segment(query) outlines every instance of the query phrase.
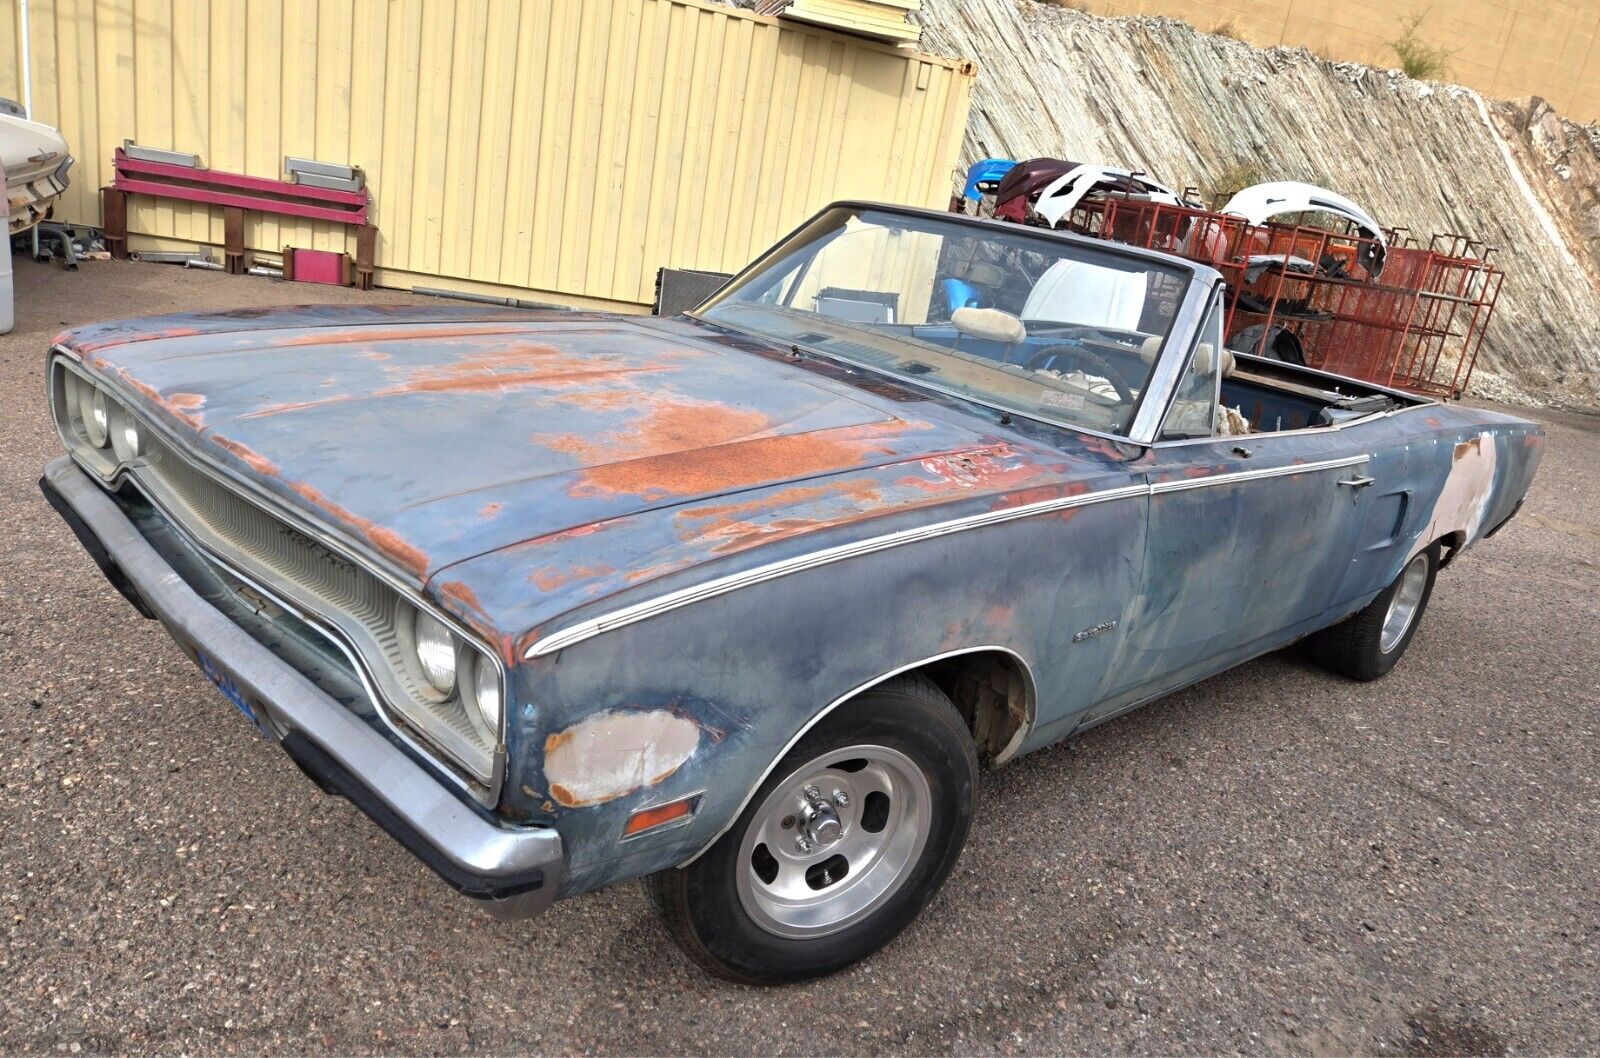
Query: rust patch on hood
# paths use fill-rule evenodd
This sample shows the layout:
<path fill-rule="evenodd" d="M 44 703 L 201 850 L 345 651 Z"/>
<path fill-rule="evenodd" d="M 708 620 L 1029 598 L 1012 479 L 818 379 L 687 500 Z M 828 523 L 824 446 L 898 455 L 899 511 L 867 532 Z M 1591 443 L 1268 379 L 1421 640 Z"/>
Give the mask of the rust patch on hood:
<path fill-rule="evenodd" d="M 175 418 L 196 430 L 202 429 L 204 425 L 202 417 L 195 413 L 205 404 L 205 396 L 193 393 L 174 393 L 170 397 L 162 395 L 159 390 L 132 375 L 126 368 L 116 367 L 115 372 L 122 381 L 143 396 L 154 405 L 164 409 Z"/>
<path fill-rule="evenodd" d="M 331 500 L 311 485 L 301 482 L 291 485 L 294 492 L 365 537 L 372 546 L 421 580 L 426 578 L 429 562 L 428 556 L 391 529 L 377 524 L 352 512 Z"/>
<path fill-rule="evenodd" d="M 902 483 L 931 491 L 1008 489 L 1035 483 L 1041 475 L 1041 467 L 1025 458 L 1013 448 L 1002 445 L 991 448 L 942 453 L 920 459 L 919 466 L 934 480 L 912 477 L 902 479 Z"/>
<path fill-rule="evenodd" d="M 656 400 L 640 416 L 613 431 L 598 430 L 592 434 L 561 434 L 537 439 L 551 448 L 571 454 L 596 467 L 621 461 L 655 457 L 722 444 L 756 435 L 771 425 L 765 414 L 722 405 Z"/>
<path fill-rule="evenodd" d="M 197 429 L 203 427 L 203 417 L 197 413 L 205 404 L 205 396 L 201 394 L 179 392 L 167 398 L 166 405 L 174 415 Z"/>
<path fill-rule="evenodd" d="M 463 582 L 451 580 L 442 582 L 438 587 L 441 598 L 454 605 L 459 610 L 478 619 L 485 624 L 489 624 L 488 616 L 474 590 Z"/>
<path fill-rule="evenodd" d="M 496 646 L 508 669 L 516 664 L 513 637 L 501 632 L 483 606 L 476 593 L 468 584 L 460 581 L 444 581 L 438 585 L 438 595 L 443 602 L 465 620 L 470 627 Z"/>
<path fill-rule="evenodd" d="M 255 472 L 261 475 L 271 477 L 280 477 L 280 471 L 277 465 L 247 446 L 214 432 L 208 436 L 217 444 L 243 462 Z"/>
<path fill-rule="evenodd" d="M 527 577 L 528 581 L 543 591 L 553 591 L 573 581 L 607 576 L 616 572 L 611 565 L 601 563 L 592 565 L 568 567 L 546 567 L 530 572 Z"/>
<path fill-rule="evenodd" d="M 493 389 L 524 385 L 562 385 L 581 380 L 590 381 L 608 378 L 623 378 L 669 370 L 668 365 L 659 363 L 624 367 L 615 366 L 607 355 L 586 356 L 569 353 L 545 344 L 524 342 L 498 348 L 491 352 L 472 355 L 452 364 L 424 367 L 412 371 L 405 381 L 385 392 L 428 392 Z"/>
<path fill-rule="evenodd" d="M 545 344 L 523 342 L 467 357 L 450 364 L 418 367 L 392 384 L 366 393 L 337 394 L 309 400 L 271 404 L 241 417 L 252 419 L 378 397 L 391 397 L 425 393 L 470 392 L 493 392 L 531 386 L 559 389 L 609 381 L 630 385 L 633 376 L 670 370 L 669 365 L 661 363 L 624 367 L 612 366 L 605 355 L 590 357 L 574 355 Z M 580 402 L 589 407 L 618 407 L 637 399 L 636 393 L 599 390 L 582 394 Z M 368 350 L 370 356 L 387 359 L 379 350 Z"/>
<path fill-rule="evenodd" d="M 734 553 L 760 542 L 773 540 L 813 530 L 842 519 L 825 519 L 800 515 L 764 521 L 755 517 L 764 513 L 787 509 L 833 497 L 845 497 L 865 505 L 876 505 L 882 502 L 881 487 L 875 482 L 860 478 L 813 486 L 794 486 L 750 500 L 685 508 L 674 515 L 680 539 L 711 541 L 710 551 L 720 554 Z"/>
<path fill-rule="evenodd" d="M 551 448 L 573 454 L 589 466 L 571 492 L 577 497 L 621 493 L 657 497 L 708 494 L 800 477 L 809 477 L 859 466 L 872 456 L 893 454 L 883 435 L 904 430 L 909 424 L 901 420 L 788 434 L 771 434 L 772 422 L 762 413 L 720 404 L 660 403 L 622 429 L 596 436 L 566 434 L 535 439 Z"/>
<path fill-rule="evenodd" d="M 436 327 L 424 330 L 416 326 L 360 327 L 343 330 L 313 330 L 308 333 L 292 335 L 275 339 L 271 344 L 282 348 L 392 341 L 414 341 L 447 338 L 479 337 L 525 333 L 527 325 L 471 325 L 451 327 Z"/>
<path fill-rule="evenodd" d="M 75 331 L 70 330 L 58 333 L 52 340 L 52 345 L 61 345 L 84 354 L 133 341 L 197 336 L 202 333 L 197 327 L 183 325 L 173 325 L 156 328 L 140 326 L 141 321 L 134 319 L 107 330 L 97 338 L 79 340 L 74 338 Z"/>

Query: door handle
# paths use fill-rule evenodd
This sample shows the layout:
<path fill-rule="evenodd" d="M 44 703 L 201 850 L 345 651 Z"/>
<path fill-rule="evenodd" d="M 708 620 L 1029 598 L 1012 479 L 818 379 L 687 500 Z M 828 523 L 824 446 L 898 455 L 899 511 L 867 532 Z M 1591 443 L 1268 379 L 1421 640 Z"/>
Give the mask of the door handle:
<path fill-rule="evenodd" d="M 1373 485 L 1377 479 L 1369 476 L 1359 476 L 1349 479 L 1342 479 L 1337 482 L 1338 485 L 1350 487 L 1354 489 L 1360 489 Z"/>

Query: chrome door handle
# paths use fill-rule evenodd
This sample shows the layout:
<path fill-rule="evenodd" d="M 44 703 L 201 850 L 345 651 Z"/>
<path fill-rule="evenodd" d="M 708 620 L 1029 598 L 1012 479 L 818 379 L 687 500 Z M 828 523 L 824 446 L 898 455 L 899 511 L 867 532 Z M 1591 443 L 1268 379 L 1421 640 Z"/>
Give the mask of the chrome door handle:
<path fill-rule="evenodd" d="M 1377 479 L 1369 476 L 1360 476 L 1349 479 L 1340 479 L 1337 484 L 1350 487 L 1354 489 L 1360 489 L 1373 485 Z"/>

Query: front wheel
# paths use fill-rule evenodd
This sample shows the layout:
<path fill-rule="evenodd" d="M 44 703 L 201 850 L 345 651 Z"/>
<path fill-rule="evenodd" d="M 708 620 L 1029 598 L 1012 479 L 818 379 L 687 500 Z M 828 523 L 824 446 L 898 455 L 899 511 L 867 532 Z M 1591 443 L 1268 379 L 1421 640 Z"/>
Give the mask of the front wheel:
<path fill-rule="evenodd" d="M 1378 678 L 1391 670 L 1409 645 L 1428 603 L 1438 568 L 1439 546 L 1433 545 L 1414 556 L 1403 568 L 1395 580 L 1365 608 L 1339 624 L 1314 634 L 1305 641 L 1312 659 L 1325 667 L 1353 679 L 1367 681 Z"/>
<path fill-rule="evenodd" d="M 886 944 L 915 918 L 947 876 L 963 846 L 970 820 L 977 768 L 972 741 L 956 709 L 935 685 L 920 676 L 901 676 L 838 708 L 802 738 L 762 785 L 733 827 L 693 864 L 649 876 L 645 886 L 675 941 L 701 966 L 724 977 L 750 984 L 775 984 L 823 976 L 850 965 Z"/>

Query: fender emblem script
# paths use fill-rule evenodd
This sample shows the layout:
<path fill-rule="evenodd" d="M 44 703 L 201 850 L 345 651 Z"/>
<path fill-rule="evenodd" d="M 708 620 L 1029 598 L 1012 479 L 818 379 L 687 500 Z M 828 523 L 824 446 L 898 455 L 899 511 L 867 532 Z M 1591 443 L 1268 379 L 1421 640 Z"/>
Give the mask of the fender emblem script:
<path fill-rule="evenodd" d="M 1110 619 L 1077 632 L 1072 639 L 1075 644 L 1116 628 L 1119 623 L 1117 619 Z"/>

